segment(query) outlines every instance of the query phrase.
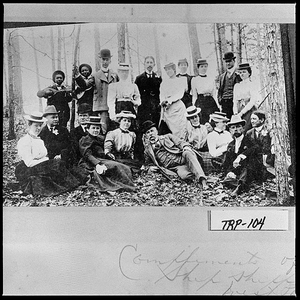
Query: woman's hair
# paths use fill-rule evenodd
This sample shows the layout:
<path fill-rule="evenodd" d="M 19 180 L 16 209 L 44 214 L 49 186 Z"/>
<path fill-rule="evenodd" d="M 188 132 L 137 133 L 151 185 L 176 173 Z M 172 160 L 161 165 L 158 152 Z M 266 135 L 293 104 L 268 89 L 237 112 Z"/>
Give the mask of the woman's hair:
<path fill-rule="evenodd" d="M 30 126 L 34 123 L 33 121 L 29 120 L 27 120 L 27 125 Z"/>
<path fill-rule="evenodd" d="M 259 110 L 257 110 L 251 113 L 254 114 L 261 120 L 266 120 L 266 116 L 264 112 Z"/>
<path fill-rule="evenodd" d="M 151 58 L 155 64 L 155 60 L 153 56 L 146 56 L 144 60 L 144 62 L 149 58 Z"/>
<path fill-rule="evenodd" d="M 216 122 L 214 120 L 210 120 L 210 122 L 208 122 L 214 129 L 216 126 Z"/>

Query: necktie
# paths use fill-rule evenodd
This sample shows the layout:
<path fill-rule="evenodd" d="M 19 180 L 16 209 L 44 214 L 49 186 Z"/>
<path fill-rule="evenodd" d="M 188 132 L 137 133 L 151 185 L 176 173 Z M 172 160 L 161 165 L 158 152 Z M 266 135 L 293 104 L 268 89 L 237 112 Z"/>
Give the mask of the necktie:
<path fill-rule="evenodd" d="M 196 126 L 192 126 L 195 128 L 200 128 L 200 125 Z"/>
<path fill-rule="evenodd" d="M 54 127 L 50 127 L 50 130 L 53 134 Z"/>

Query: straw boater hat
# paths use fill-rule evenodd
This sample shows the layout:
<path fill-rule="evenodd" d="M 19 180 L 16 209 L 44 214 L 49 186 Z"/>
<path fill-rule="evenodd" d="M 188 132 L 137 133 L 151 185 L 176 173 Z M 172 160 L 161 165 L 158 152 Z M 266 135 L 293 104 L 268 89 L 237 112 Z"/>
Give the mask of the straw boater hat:
<path fill-rule="evenodd" d="M 26 120 L 38 123 L 44 123 L 47 119 L 43 117 L 43 113 L 36 111 L 29 114 L 24 115 L 24 117 Z"/>
<path fill-rule="evenodd" d="M 44 117 L 48 115 L 56 114 L 60 113 L 55 109 L 57 108 L 53 105 L 50 105 L 46 107 L 43 115 Z"/>
<path fill-rule="evenodd" d="M 87 123 L 85 124 L 96 125 L 101 125 L 101 117 L 97 116 L 90 116 L 89 120 L 85 122 Z"/>
<path fill-rule="evenodd" d="M 147 131 L 153 127 L 156 127 L 156 124 L 150 120 L 145 121 L 142 125 L 142 130 L 141 128 L 142 133 L 146 133 Z"/>
<path fill-rule="evenodd" d="M 233 52 L 229 51 L 230 52 L 226 52 L 224 55 L 223 60 L 226 62 L 230 61 L 236 58 L 237 57 L 235 57 Z"/>
<path fill-rule="evenodd" d="M 220 112 L 215 112 L 211 114 L 210 115 L 210 119 L 216 122 L 224 121 L 226 122 L 230 120 L 226 117 L 226 113 Z"/>
<path fill-rule="evenodd" d="M 129 64 L 125 63 L 119 63 L 118 68 L 118 70 L 129 71 L 130 69 L 130 68 Z"/>
<path fill-rule="evenodd" d="M 62 79 L 65 80 L 65 73 L 64 72 L 60 70 L 56 70 L 52 75 L 52 79 L 54 83 L 55 81 L 55 80 L 56 75 L 60 75 L 64 78 Z"/>
<path fill-rule="evenodd" d="M 189 106 L 186 110 L 186 115 L 187 119 L 194 117 L 196 115 L 198 115 L 201 111 L 202 110 L 198 107 L 191 105 L 193 106 Z"/>
<path fill-rule="evenodd" d="M 127 118 L 137 119 L 136 118 L 136 116 L 130 111 L 122 111 L 119 113 L 115 115 L 116 119 L 120 119 L 124 117 Z"/>
<path fill-rule="evenodd" d="M 179 67 L 180 63 L 186 63 L 188 66 L 188 62 L 186 58 L 182 59 L 179 59 L 178 64 Z"/>
<path fill-rule="evenodd" d="M 100 50 L 99 56 L 102 58 L 108 58 L 112 57 L 111 53 L 109 49 L 104 49 Z"/>
<path fill-rule="evenodd" d="M 199 67 L 201 65 L 209 64 L 208 63 L 206 59 L 198 59 L 197 62 L 197 67 Z"/>
<path fill-rule="evenodd" d="M 228 126 L 240 124 L 242 124 L 243 127 L 246 123 L 246 121 L 239 116 L 237 115 L 232 115 L 231 120 L 227 123 L 227 127 Z"/>

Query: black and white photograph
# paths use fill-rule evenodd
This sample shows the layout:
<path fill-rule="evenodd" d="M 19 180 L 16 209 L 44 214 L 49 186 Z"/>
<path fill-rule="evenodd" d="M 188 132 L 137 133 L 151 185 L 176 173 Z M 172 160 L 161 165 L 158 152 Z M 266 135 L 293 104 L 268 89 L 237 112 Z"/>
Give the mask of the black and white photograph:
<path fill-rule="evenodd" d="M 203 295 L 295 295 L 294 218 L 296 198 L 296 149 L 295 4 L 78 4 L 37 4 L 4 4 L 3 53 L 3 216 L 4 282 L 3 295 Z"/>

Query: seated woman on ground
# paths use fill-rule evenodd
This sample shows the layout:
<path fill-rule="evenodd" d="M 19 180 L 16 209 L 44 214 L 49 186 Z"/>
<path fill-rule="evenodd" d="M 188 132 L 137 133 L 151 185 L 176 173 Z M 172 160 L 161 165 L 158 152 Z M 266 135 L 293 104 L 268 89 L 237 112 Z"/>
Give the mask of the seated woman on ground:
<path fill-rule="evenodd" d="M 136 139 L 136 134 L 132 131 L 128 131 L 132 123 L 132 120 L 137 117 L 129 111 L 122 111 L 116 115 L 116 119 L 119 124 L 119 128 L 116 129 L 107 133 L 104 144 L 104 149 L 105 155 L 111 159 L 125 164 L 129 166 L 134 173 L 139 173 L 142 163 L 134 158 L 134 150 Z"/>
<path fill-rule="evenodd" d="M 90 116 L 90 120 L 86 122 L 87 126 L 88 135 L 82 137 L 79 142 L 79 149 L 82 156 L 78 165 L 82 170 L 83 173 L 90 177 L 89 183 L 94 185 L 103 192 L 114 193 L 119 190 L 128 191 L 134 191 L 136 189 L 132 180 L 132 173 L 130 167 L 116 161 L 110 160 L 105 158 L 104 145 L 105 136 L 101 132 L 101 118 L 97 116 Z"/>
<path fill-rule="evenodd" d="M 66 163 L 60 159 L 49 159 L 47 149 L 45 146 L 44 142 L 38 135 L 40 132 L 43 124 L 46 120 L 41 112 L 34 112 L 30 115 L 25 115 L 24 117 L 28 122 L 27 134 L 18 141 L 17 146 L 18 154 L 22 160 L 18 164 L 16 167 L 15 172 L 16 177 L 20 184 L 24 194 L 28 194 L 46 196 L 54 196 L 74 189 L 80 185 L 80 181 L 66 168 Z"/>

